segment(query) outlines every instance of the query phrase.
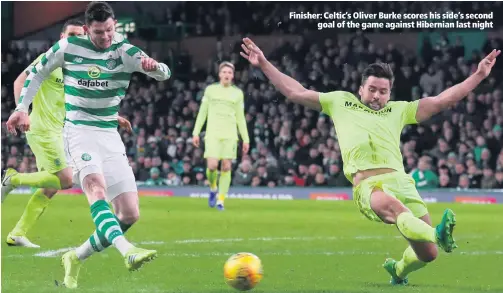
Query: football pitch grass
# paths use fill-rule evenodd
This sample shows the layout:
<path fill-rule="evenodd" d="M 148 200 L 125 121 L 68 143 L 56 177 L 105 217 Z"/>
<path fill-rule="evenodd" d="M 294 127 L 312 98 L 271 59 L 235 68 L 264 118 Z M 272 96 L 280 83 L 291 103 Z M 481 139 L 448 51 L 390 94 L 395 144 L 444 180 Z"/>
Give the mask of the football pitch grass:
<path fill-rule="evenodd" d="M 399 235 L 395 227 L 372 222 L 362 217 L 353 202 L 307 201 L 227 200 L 224 213 L 208 208 L 206 199 L 141 197 L 141 220 L 125 235 L 133 242 L 145 248 L 158 249 L 159 257 L 139 271 L 131 273 L 126 270 L 123 259 L 114 247 L 94 255 L 85 262 L 80 273 L 78 292 L 236 292 L 223 281 L 223 264 L 232 253 L 251 252 L 260 257 L 264 267 L 264 279 L 252 292 L 426 292 L 430 293 L 473 292 L 503 292 L 503 205 L 430 204 L 429 208 L 434 223 L 438 223 L 445 207 L 453 208 L 457 216 L 455 235 L 459 248 L 451 254 L 441 252 L 437 261 L 409 277 L 409 287 L 390 287 L 388 275 L 381 266 L 386 257 L 400 258 L 407 244 Z M 65 249 L 81 244 L 94 230 L 85 196 L 57 196 L 28 236 L 35 243 L 41 245 L 40 249 L 9 247 L 5 244 L 5 238 L 18 219 L 29 197 L 25 195 L 10 195 L 2 206 L 2 292 L 62 292 L 68 290 L 55 285 L 63 279 L 63 269 L 60 265 L 60 257 Z"/>

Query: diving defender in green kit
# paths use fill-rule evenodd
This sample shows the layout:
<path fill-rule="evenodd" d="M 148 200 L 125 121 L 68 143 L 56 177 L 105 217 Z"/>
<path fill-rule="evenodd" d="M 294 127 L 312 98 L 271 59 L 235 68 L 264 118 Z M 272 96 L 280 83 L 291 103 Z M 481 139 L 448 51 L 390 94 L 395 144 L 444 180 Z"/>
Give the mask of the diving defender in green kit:
<path fill-rule="evenodd" d="M 397 101 L 389 101 L 394 78 L 391 68 L 386 64 L 378 63 L 369 65 L 364 71 L 358 97 L 349 92 L 337 91 L 322 93 L 306 89 L 298 82 L 278 70 L 265 58 L 263 52 L 248 38 L 244 38 L 241 55 L 253 65 L 259 67 L 279 91 L 291 101 L 316 110 L 320 110 L 331 117 L 336 131 L 342 154 L 344 174 L 353 184 L 354 200 L 361 213 L 371 220 L 395 225 L 410 245 L 405 251 L 401 260 L 386 259 L 383 266 L 391 276 L 391 284 L 404 285 L 408 283 L 408 274 L 424 267 L 437 258 L 438 251 L 437 246 L 450 254 L 457 246 L 452 234 L 456 221 L 454 212 L 448 208 L 444 213 L 440 224 L 433 228 L 426 205 L 416 190 L 413 178 L 405 173 L 400 148 L 400 135 L 404 126 L 411 124 L 418 124 L 459 102 L 480 84 L 490 73 L 500 51 L 495 49 L 479 63 L 477 71 L 462 82 L 444 91 L 437 96 L 427 97 L 413 102 Z"/>

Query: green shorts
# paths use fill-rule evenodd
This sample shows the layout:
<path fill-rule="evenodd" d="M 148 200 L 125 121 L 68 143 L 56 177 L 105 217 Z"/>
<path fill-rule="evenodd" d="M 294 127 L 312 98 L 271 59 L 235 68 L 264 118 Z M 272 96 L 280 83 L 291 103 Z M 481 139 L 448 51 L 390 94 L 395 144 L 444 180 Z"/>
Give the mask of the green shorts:
<path fill-rule="evenodd" d="M 28 132 L 26 134 L 27 142 L 36 158 L 36 163 L 39 171 L 46 171 L 52 174 L 59 172 L 67 167 L 62 133 L 39 134 L 37 133 Z"/>
<path fill-rule="evenodd" d="M 393 172 L 367 178 L 359 183 L 353 190 L 354 200 L 360 211 L 364 215 L 369 219 L 374 221 L 381 222 L 382 221 L 371 208 L 370 201 L 371 195 L 374 188 L 380 189 L 387 194 L 396 198 L 400 201 L 412 212 L 415 217 L 421 217 L 427 214 L 428 212 L 426 205 L 419 194 L 416 188 L 414 179 L 408 174 L 401 172 Z"/>
<path fill-rule="evenodd" d="M 209 138 L 205 138 L 205 149 L 204 158 L 228 159 L 235 159 L 237 156 L 237 149 L 238 141 L 234 139 L 227 139 Z"/>

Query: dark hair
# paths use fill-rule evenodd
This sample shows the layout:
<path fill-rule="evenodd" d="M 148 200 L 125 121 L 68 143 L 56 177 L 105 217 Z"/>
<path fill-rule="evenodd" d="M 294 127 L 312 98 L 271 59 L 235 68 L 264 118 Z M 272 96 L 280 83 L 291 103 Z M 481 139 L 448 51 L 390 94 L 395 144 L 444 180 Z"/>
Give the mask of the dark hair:
<path fill-rule="evenodd" d="M 100 22 L 104 22 L 110 18 L 115 19 L 115 17 L 114 12 L 112 8 L 107 2 L 97 1 L 93 1 L 88 5 L 86 10 L 85 13 L 85 19 L 86 25 L 90 25 L 94 21 Z"/>
<path fill-rule="evenodd" d="M 389 64 L 385 63 L 372 63 L 374 64 L 370 64 L 364 71 L 363 70 L 361 84 L 362 82 L 362 86 L 370 76 L 373 76 L 379 78 L 384 78 L 389 80 L 390 82 L 390 87 L 392 87 L 394 82 L 394 75 L 392 70 Z"/>
<path fill-rule="evenodd" d="M 61 31 L 63 34 L 66 30 L 68 26 L 83 26 L 83 22 L 81 20 L 77 19 L 68 19 L 64 24 Z"/>

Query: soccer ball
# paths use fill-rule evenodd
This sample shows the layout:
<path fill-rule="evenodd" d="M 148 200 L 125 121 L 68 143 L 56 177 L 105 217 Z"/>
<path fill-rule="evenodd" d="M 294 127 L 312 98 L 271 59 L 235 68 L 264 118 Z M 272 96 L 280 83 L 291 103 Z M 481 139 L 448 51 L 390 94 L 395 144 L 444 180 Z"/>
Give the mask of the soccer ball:
<path fill-rule="evenodd" d="M 243 252 L 232 255 L 226 262 L 224 266 L 224 272 L 225 282 L 230 286 L 241 291 L 245 291 L 250 290 L 256 286 L 261 280 L 263 276 L 263 270 L 261 261 L 255 254 Z"/>

